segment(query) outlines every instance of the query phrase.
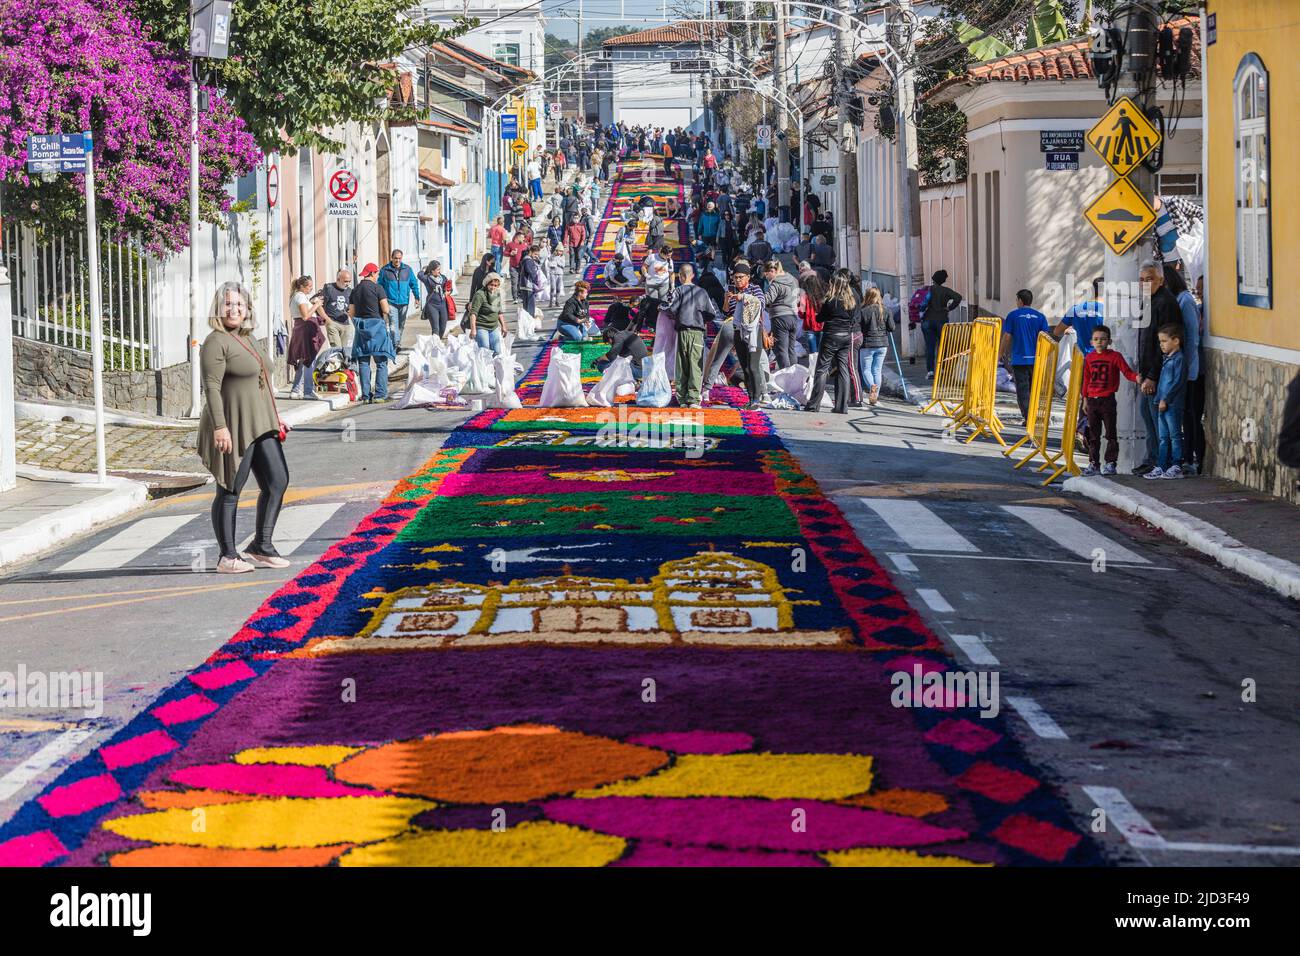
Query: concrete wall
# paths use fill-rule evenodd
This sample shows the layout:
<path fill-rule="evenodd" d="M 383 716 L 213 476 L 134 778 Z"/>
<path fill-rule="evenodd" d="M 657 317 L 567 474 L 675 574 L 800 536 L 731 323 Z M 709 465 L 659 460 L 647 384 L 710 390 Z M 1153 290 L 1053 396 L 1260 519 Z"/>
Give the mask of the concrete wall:
<path fill-rule="evenodd" d="M 64 402 L 93 406 L 93 373 L 90 353 L 19 338 L 14 338 L 14 389 L 17 400 Z M 103 377 L 103 394 L 105 407 L 168 417 L 182 417 L 188 413 L 190 402 L 190 364 L 182 362 L 154 371 L 105 371 Z"/>

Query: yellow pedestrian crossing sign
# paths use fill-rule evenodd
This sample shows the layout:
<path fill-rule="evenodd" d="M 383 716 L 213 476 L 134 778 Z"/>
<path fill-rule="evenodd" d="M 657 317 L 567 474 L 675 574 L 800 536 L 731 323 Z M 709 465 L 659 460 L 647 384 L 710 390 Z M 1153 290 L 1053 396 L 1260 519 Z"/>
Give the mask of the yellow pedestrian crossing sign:
<path fill-rule="evenodd" d="M 1127 176 L 1161 142 L 1161 135 L 1134 101 L 1126 96 L 1117 101 L 1091 129 L 1087 135 L 1088 142 L 1114 172 L 1120 176 Z"/>
<path fill-rule="evenodd" d="M 1123 255 L 1136 245 L 1138 239 L 1148 231 L 1156 221 L 1156 214 L 1142 193 L 1127 179 L 1122 177 L 1115 180 L 1085 211 L 1085 218 L 1092 224 L 1108 247 L 1117 255 Z"/>
<path fill-rule="evenodd" d="M 516 139 L 512 145 L 512 148 L 516 154 L 521 156 L 527 152 L 528 148 L 527 143 L 521 139 Z"/>
<path fill-rule="evenodd" d="M 529 130 L 536 130 L 537 126 L 537 110 L 533 106 L 525 109 L 526 129 Z"/>

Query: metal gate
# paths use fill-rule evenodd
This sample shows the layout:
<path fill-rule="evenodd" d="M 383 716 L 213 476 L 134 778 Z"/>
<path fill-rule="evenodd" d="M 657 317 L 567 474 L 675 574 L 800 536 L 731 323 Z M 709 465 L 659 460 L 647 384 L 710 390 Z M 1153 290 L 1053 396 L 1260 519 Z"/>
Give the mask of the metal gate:
<path fill-rule="evenodd" d="M 89 353 L 92 348 L 85 232 L 39 236 L 33 227 L 14 223 L 4 229 L 3 248 L 11 279 L 14 336 Z M 122 242 L 110 241 L 106 231 L 100 235 L 100 271 L 105 370 L 142 371 L 159 367 L 155 317 L 162 286 L 162 263 L 147 253 L 137 238 Z"/>

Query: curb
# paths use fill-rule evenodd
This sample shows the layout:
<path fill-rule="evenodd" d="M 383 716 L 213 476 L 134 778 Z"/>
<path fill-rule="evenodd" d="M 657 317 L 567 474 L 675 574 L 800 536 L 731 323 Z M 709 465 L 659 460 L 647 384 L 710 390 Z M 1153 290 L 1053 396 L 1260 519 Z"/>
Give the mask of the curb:
<path fill-rule="evenodd" d="M 63 508 L 4 532 L 0 533 L 0 568 L 38 554 L 68 539 L 144 506 L 148 500 L 148 487 L 142 482 L 109 476 L 105 485 L 106 493 L 93 499 Z M 17 474 L 28 479 L 79 484 L 95 484 L 95 476 L 62 472 L 20 465 Z"/>
<path fill-rule="evenodd" d="M 345 393 L 333 393 L 328 395 L 322 394 L 313 402 L 301 401 L 281 410 L 280 417 L 289 425 L 293 427 L 317 420 L 335 411 L 353 404 Z M 277 401 L 282 398 L 277 394 Z M 284 401 L 290 401 L 285 396 Z"/>
<path fill-rule="evenodd" d="M 1171 537 L 1213 558 L 1222 566 L 1252 579 L 1289 598 L 1300 599 L 1300 565 L 1247 546 L 1211 524 L 1138 491 L 1095 477 L 1073 477 L 1064 482 L 1063 489 L 1111 506 L 1150 523 Z"/>

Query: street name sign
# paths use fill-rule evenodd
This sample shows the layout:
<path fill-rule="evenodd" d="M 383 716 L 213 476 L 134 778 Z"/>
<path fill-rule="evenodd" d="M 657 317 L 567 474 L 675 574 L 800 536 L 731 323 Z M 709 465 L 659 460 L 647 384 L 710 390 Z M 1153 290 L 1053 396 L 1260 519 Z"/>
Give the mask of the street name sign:
<path fill-rule="evenodd" d="M 1126 96 L 1118 100 L 1090 130 L 1087 137 L 1088 142 L 1118 176 L 1126 176 L 1144 160 L 1160 143 L 1161 135 L 1133 100 Z"/>
<path fill-rule="evenodd" d="M 1156 222 L 1156 214 L 1143 194 L 1127 179 L 1122 177 L 1115 180 L 1085 211 L 1085 217 L 1098 233 L 1106 245 L 1117 255 L 1123 255 L 1136 245 L 1138 241 Z"/>
<path fill-rule="evenodd" d="M 356 174 L 345 168 L 333 172 L 328 184 L 330 196 L 327 200 L 327 216 L 333 218 L 359 218 L 359 183 Z"/>
<path fill-rule="evenodd" d="M 1046 152 L 1045 157 L 1046 169 L 1050 171 L 1074 171 L 1079 169 L 1079 153 L 1072 151 L 1066 152 Z"/>
<path fill-rule="evenodd" d="M 71 134 L 36 134 L 28 137 L 27 169 L 29 173 L 41 173 L 86 172 L 86 155 L 93 149 L 92 136 L 89 131 Z"/>

